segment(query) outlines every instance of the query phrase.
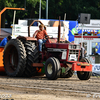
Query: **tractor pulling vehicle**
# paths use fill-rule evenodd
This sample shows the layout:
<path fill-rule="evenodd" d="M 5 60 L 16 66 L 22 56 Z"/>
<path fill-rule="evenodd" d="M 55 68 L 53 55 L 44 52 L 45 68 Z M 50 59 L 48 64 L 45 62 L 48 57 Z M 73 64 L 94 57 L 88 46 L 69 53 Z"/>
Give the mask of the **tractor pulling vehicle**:
<path fill-rule="evenodd" d="M 44 24 L 40 21 L 33 21 L 29 27 L 28 28 L 28 37 L 24 37 L 20 36 L 15 39 L 10 40 L 4 48 L 3 59 L 4 68 L 8 76 L 15 77 L 15 76 L 18 77 L 22 76 L 29 77 L 37 75 L 46 74 L 46 77 L 51 80 L 57 79 L 59 77 L 63 77 L 68 78 L 72 76 L 75 70 L 76 72 L 77 70 L 77 75 L 80 80 L 87 80 L 90 78 L 92 70 L 92 65 L 91 65 L 89 60 L 85 58 L 80 58 L 82 59 L 79 61 L 81 46 L 76 44 L 70 43 L 60 39 L 60 21 L 59 19 L 58 34 L 58 39 L 52 37 L 52 38 L 47 39 L 46 43 L 44 45 L 43 43 L 42 53 L 41 55 L 39 54 L 38 47 L 37 39 L 32 37 L 30 37 L 30 26 L 35 22 L 39 22 L 40 24 Z M 45 29 L 47 28 L 45 27 L 44 27 Z"/>

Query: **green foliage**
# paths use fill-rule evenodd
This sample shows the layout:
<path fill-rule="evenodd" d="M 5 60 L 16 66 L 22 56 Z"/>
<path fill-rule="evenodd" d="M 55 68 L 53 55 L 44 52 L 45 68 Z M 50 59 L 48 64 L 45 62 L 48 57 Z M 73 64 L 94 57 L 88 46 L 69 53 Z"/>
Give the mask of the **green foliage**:
<path fill-rule="evenodd" d="M 38 20 L 39 8 L 40 0 L 26 0 L 26 9 L 28 11 L 17 11 L 16 16 L 16 21 L 17 23 L 18 19 L 29 18 L 37 18 Z M 22 8 L 24 8 L 24 2 L 25 0 L 0 0 L 0 11 L 5 7 Z M 11 10 L 7 10 L 6 13 L 6 18 L 8 22 L 9 26 L 10 26 L 11 23 L 13 18 L 13 13 L 15 13 Z M 46 1 L 45 0 L 41 0 L 41 4 L 42 10 L 45 10 L 46 6 Z M 4 18 L 3 16 L 2 18 Z"/>
<path fill-rule="evenodd" d="M 48 12 L 49 10 L 49 19 L 58 19 L 59 16 L 61 16 L 61 19 L 64 19 L 64 15 L 66 12 L 67 16 L 67 20 L 76 20 L 78 16 L 79 13 L 89 13 L 91 14 L 91 18 L 94 19 L 100 19 L 100 0 L 47 0 L 49 1 L 48 5 L 49 7 Z M 26 7 L 27 11 L 26 12 L 24 11 L 17 11 L 16 18 L 16 22 L 20 17 L 20 19 L 27 18 L 37 18 L 38 20 L 39 14 L 39 6 L 40 0 L 26 0 Z M 5 7 L 12 7 L 23 8 L 24 6 L 24 0 L 0 0 L 0 10 L 1 10 Z M 42 18 L 45 18 L 46 14 L 46 0 L 41 0 L 41 4 L 42 10 L 41 8 L 42 14 Z M 6 18 L 8 22 L 12 21 L 13 17 L 13 11 L 9 10 L 7 10 L 6 14 Z"/>
<path fill-rule="evenodd" d="M 57 16 L 61 16 L 62 19 L 64 19 L 64 13 L 68 14 L 67 15 L 67 20 L 76 20 L 78 16 L 79 13 L 90 13 L 91 15 L 92 20 L 93 18 L 98 19 L 100 19 L 100 12 L 99 14 L 100 10 L 100 1 L 98 0 L 49 0 L 49 18 L 54 18 L 52 19 L 57 18 L 59 17 Z"/>

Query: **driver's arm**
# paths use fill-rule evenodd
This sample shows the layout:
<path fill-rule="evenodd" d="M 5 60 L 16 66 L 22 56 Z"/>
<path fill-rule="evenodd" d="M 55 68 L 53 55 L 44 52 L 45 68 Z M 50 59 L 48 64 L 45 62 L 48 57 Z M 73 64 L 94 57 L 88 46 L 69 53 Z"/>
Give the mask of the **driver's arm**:
<path fill-rule="evenodd" d="M 48 39 L 49 37 L 47 33 L 45 29 L 45 35 Z"/>
<path fill-rule="evenodd" d="M 34 35 L 33 33 L 33 38 L 35 38 L 38 32 L 38 29 L 37 31 L 35 31 Z"/>

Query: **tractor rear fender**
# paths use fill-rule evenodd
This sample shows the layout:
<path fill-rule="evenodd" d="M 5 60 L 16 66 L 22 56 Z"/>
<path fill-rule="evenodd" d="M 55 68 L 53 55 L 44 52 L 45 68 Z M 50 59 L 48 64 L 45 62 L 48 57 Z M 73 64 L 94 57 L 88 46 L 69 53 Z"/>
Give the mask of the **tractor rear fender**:
<path fill-rule="evenodd" d="M 37 41 L 37 38 L 29 37 L 24 37 L 20 36 L 16 38 L 18 39 L 22 40 L 20 39 L 27 41 Z"/>

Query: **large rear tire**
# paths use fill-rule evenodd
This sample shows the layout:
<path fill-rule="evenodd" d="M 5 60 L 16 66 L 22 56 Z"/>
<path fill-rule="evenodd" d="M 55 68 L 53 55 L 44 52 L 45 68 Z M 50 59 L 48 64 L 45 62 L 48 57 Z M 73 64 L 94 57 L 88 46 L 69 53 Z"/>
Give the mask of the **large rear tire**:
<path fill-rule="evenodd" d="M 26 57 L 26 67 L 23 75 L 26 77 L 31 77 L 35 75 L 36 75 L 37 72 L 35 67 L 32 67 L 32 63 L 38 63 L 39 61 L 39 53 L 37 47 L 38 46 L 34 46 L 36 45 L 32 42 L 26 41 L 24 45 L 25 47 L 27 56 Z"/>
<path fill-rule="evenodd" d="M 85 72 L 77 71 L 77 75 L 80 80 L 87 80 L 91 77 L 92 73 L 93 72 Z M 87 58 L 83 58 L 79 61 L 81 62 L 85 62 L 90 63 L 90 62 Z"/>
<path fill-rule="evenodd" d="M 57 79 L 60 75 L 60 63 L 58 59 L 54 57 L 51 57 L 47 59 L 45 66 L 45 72 L 46 76 L 49 80 L 53 80 Z"/>
<path fill-rule="evenodd" d="M 5 70 L 8 76 L 14 77 L 17 76 L 17 77 L 22 76 L 23 73 L 25 68 L 26 58 L 26 54 L 25 49 L 23 44 L 20 40 L 16 39 L 11 39 L 13 40 L 10 40 L 7 44 L 4 49 L 3 59 L 4 65 Z"/>

